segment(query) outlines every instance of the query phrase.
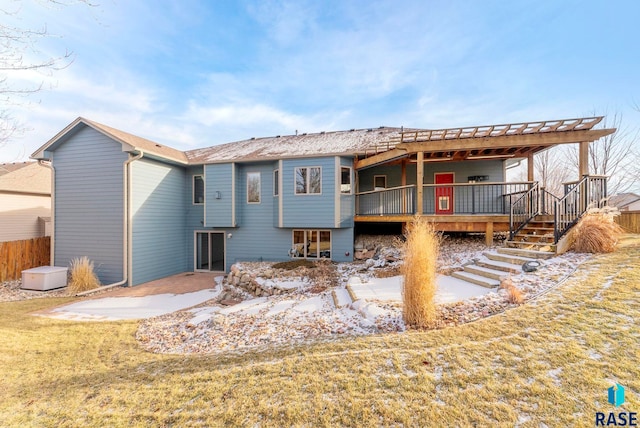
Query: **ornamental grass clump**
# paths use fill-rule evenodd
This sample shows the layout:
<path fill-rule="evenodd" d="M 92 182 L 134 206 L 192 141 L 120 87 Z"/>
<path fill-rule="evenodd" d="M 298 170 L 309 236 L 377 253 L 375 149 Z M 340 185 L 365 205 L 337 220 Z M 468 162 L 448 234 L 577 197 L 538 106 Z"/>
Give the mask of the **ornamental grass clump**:
<path fill-rule="evenodd" d="M 506 299 L 509 303 L 513 304 L 520 305 L 525 302 L 525 297 L 522 291 L 517 287 L 515 285 L 511 277 L 507 277 L 501 281 L 500 288 L 506 290 L 507 294 Z"/>
<path fill-rule="evenodd" d="M 69 289 L 72 293 L 77 293 L 94 289 L 100 287 L 100 282 L 99 280 L 94 272 L 94 264 L 88 257 L 84 256 L 79 258 L 75 258 L 71 261 L 70 268 L 70 280 L 68 285 Z"/>
<path fill-rule="evenodd" d="M 619 240 L 624 231 L 615 221 L 615 216 L 620 215 L 617 210 L 606 207 L 602 209 L 593 209 L 587 212 L 569 232 L 567 238 L 571 244 L 571 247 L 574 251 L 584 253 L 609 253 L 614 251 Z"/>
<path fill-rule="evenodd" d="M 404 276 L 404 282 L 402 290 L 403 304 L 403 318 L 406 326 L 411 328 L 422 329 L 435 327 L 436 321 L 436 307 L 435 303 L 436 289 L 436 265 L 439 249 L 439 238 L 431 223 L 423 218 L 417 218 L 409 227 L 404 248 L 404 262 L 401 271 Z"/>

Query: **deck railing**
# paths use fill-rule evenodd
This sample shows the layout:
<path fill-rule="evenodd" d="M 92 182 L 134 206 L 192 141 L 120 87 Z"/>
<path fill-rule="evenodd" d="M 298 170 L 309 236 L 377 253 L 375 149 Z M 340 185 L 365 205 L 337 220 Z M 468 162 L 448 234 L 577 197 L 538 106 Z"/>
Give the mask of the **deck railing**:
<path fill-rule="evenodd" d="M 507 215 L 513 201 L 529 190 L 535 182 L 521 182 L 511 183 L 499 182 L 497 183 L 468 183 L 432 184 L 423 185 L 423 201 L 422 212 L 426 215 L 450 214 L 467 215 L 498 214 Z M 356 215 L 411 215 L 416 213 L 416 185 L 404 186 L 358 193 L 356 197 Z M 437 200 L 436 196 L 448 196 L 448 211 L 436 206 Z"/>
<path fill-rule="evenodd" d="M 607 178 L 603 176 L 585 176 L 579 181 L 565 184 L 565 196 L 555 202 L 554 211 L 554 235 L 556 243 L 579 219 L 589 208 L 599 208 L 606 204 L 607 190 Z"/>
<path fill-rule="evenodd" d="M 439 214 L 440 209 L 436 210 L 437 196 L 443 195 L 451 197 L 452 214 L 507 214 L 512 201 L 532 186 L 533 182 L 522 182 L 510 183 L 499 182 L 495 183 L 469 183 L 435 184 L 424 185 L 423 214 Z"/>
<path fill-rule="evenodd" d="M 409 185 L 397 187 L 358 193 L 356 196 L 356 215 L 394 215 L 413 214 L 416 212 L 415 207 L 415 185 Z"/>

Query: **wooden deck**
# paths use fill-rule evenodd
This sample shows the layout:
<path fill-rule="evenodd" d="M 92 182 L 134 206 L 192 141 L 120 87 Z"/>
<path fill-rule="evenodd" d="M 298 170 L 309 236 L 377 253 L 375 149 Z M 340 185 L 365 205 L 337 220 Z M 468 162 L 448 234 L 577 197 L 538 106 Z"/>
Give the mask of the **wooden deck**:
<path fill-rule="evenodd" d="M 421 215 L 433 223 L 435 229 L 439 231 L 450 232 L 472 232 L 485 233 L 486 237 L 486 242 L 488 246 L 492 245 L 494 232 L 509 232 L 509 215 L 498 214 L 492 215 L 457 215 Z M 412 222 L 416 219 L 416 215 L 356 215 L 353 220 L 357 223 L 399 223 L 404 225 Z"/>

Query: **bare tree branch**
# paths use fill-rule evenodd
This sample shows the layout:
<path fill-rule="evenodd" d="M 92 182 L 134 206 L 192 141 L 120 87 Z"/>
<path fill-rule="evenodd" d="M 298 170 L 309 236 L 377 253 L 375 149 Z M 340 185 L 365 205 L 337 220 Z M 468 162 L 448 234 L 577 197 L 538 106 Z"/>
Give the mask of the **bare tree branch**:
<path fill-rule="evenodd" d="M 41 29 L 23 28 L 6 24 L 0 21 L 0 103 L 0 147 L 21 133 L 24 129 L 11 113 L 11 106 L 19 104 L 15 97 L 26 97 L 44 89 L 44 81 L 30 85 L 19 85 L 11 80 L 8 73 L 23 71 L 33 71 L 44 72 L 50 75 L 69 66 L 73 61 L 73 53 L 68 51 L 56 56 L 49 56 L 38 50 L 37 45 L 42 39 L 53 36 L 44 24 Z M 87 0 L 40 0 L 40 4 L 45 7 L 52 5 L 56 7 L 63 7 L 75 4 L 96 5 Z M 15 9 L 9 9 L 7 4 L 0 5 L 0 16 L 11 17 L 19 17 L 22 12 L 19 2 L 15 2 Z M 37 59 L 28 59 L 32 57 Z"/>
<path fill-rule="evenodd" d="M 589 166 L 591 174 L 609 176 L 608 189 L 608 194 L 624 193 L 630 191 L 640 180 L 640 154 L 637 149 L 640 141 L 640 130 L 626 126 L 623 122 L 622 113 L 616 112 L 611 116 L 606 116 L 602 123 L 603 128 L 617 128 L 617 131 L 590 144 L 589 153 Z M 578 150 L 574 145 L 568 152 L 570 163 L 577 168 L 578 164 Z"/>

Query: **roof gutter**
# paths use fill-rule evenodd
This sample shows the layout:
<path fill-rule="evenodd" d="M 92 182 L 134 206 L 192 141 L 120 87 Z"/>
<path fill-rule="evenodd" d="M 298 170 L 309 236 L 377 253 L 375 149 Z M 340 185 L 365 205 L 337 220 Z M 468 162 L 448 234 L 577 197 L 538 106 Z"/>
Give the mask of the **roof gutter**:
<path fill-rule="evenodd" d="M 51 199 L 51 223 L 52 233 L 50 239 L 50 265 L 54 267 L 55 243 L 55 169 L 51 161 L 47 161 L 40 159 L 37 161 L 39 165 L 51 169 L 51 191 L 50 195 Z"/>
<path fill-rule="evenodd" d="M 506 167 L 505 166 L 505 170 L 507 170 L 519 167 L 523 161 L 522 158 L 515 163 Z"/>

